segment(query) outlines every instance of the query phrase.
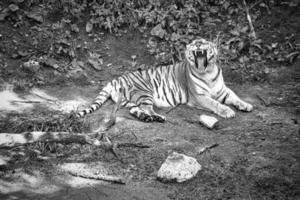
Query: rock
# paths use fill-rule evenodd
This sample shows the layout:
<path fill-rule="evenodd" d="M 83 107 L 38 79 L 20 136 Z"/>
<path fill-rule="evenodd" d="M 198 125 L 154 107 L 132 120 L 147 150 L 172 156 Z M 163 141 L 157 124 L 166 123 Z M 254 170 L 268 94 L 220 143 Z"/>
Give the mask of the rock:
<path fill-rule="evenodd" d="M 87 22 L 86 27 L 86 31 L 87 33 L 91 32 L 93 28 L 93 24 L 91 22 Z"/>
<path fill-rule="evenodd" d="M 152 34 L 150 35 L 156 36 L 160 38 L 164 38 L 164 36 L 168 33 L 163 29 L 161 24 L 159 24 L 153 28 L 150 33 Z"/>
<path fill-rule="evenodd" d="M 40 63 L 37 61 L 33 60 L 29 60 L 29 61 L 23 63 L 23 67 L 24 67 L 32 71 L 37 72 L 40 68 Z"/>
<path fill-rule="evenodd" d="M 199 120 L 199 122 L 205 126 L 210 129 L 214 128 L 214 127 L 218 121 L 215 117 L 210 116 L 206 115 L 200 115 Z"/>
<path fill-rule="evenodd" d="M 99 54 L 90 52 L 89 55 L 88 62 L 94 69 L 100 71 L 98 70 L 102 70 L 103 60 Z"/>
<path fill-rule="evenodd" d="M 52 58 L 44 58 L 40 61 L 44 66 L 49 67 L 50 67 L 56 70 L 61 70 L 59 64 L 58 66 L 58 61 Z"/>
<path fill-rule="evenodd" d="M 157 178 L 162 181 L 165 182 L 176 180 L 174 181 L 178 182 L 182 182 L 190 179 L 196 175 L 199 170 L 201 170 L 201 166 L 197 161 L 195 158 L 187 156 L 183 154 L 180 154 L 176 152 L 174 152 L 168 156 L 166 160 L 162 165 L 157 174 Z"/>

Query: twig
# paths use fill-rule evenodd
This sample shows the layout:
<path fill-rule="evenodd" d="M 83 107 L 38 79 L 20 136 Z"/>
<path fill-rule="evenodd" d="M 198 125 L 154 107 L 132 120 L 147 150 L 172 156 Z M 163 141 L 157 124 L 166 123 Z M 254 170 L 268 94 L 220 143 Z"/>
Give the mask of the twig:
<path fill-rule="evenodd" d="M 49 102 L 50 103 L 54 104 L 59 105 L 59 102 L 56 100 L 54 100 L 47 98 L 35 93 L 31 93 L 34 95 Z"/>
<path fill-rule="evenodd" d="M 198 154 L 202 154 L 206 151 L 208 150 L 216 147 L 220 145 L 216 143 L 215 144 L 208 146 L 206 146 L 202 148 L 198 151 Z"/>
<path fill-rule="evenodd" d="M 255 39 L 256 39 L 256 35 L 253 24 L 252 23 L 251 17 L 249 13 L 249 9 L 246 3 L 246 0 L 242 0 L 245 10 L 247 17 L 248 22 L 250 27 L 251 32 L 250 36 L 254 38 Z"/>
<path fill-rule="evenodd" d="M 178 104 L 176 105 L 167 111 L 166 110 L 166 114 L 170 113 L 172 111 L 180 105 L 181 104 Z"/>
<path fill-rule="evenodd" d="M 74 172 L 68 171 L 68 172 L 70 175 L 84 178 L 99 180 L 106 181 L 119 184 L 124 184 L 126 183 L 124 179 L 122 177 L 118 177 L 107 175 L 101 175 L 85 174 L 81 174 Z"/>
<path fill-rule="evenodd" d="M 55 142 L 67 144 L 72 143 L 86 144 L 98 146 L 102 147 L 106 147 L 107 146 L 106 142 L 102 142 L 95 138 L 96 134 L 97 133 L 84 134 L 80 133 L 76 134 L 67 132 L 48 132 L 35 131 L 31 132 L 27 132 L 16 134 L 18 133 L 0 133 L 0 148 L 3 147 L 12 147 L 14 146 L 28 144 L 41 141 L 48 142 Z"/>
<path fill-rule="evenodd" d="M 260 0 L 252 4 L 249 8 L 249 10 L 253 9 L 255 6 L 263 2 L 265 0 Z"/>
<path fill-rule="evenodd" d="M 31 101 L 27 100 L 29 101 L 23 100 L 15 100 L 11 102 L 16 103 L 42 103 L 39 101 Z"/>
<path fill-rule="evenodd" d="M 267 100 L 263 98 L 260 94 L 256 94 L 257 97 L 264 105 L 265 106 L 267 107 L 270 106 L 271 103 L 270 100 Z"/>
<path fill-rule="evenodd" d="M 121 147 L 129 147 L 144 148 L 151 148 L 151 146 L 143 144 L 144 143 L 121 143 L 116 146 Z"/>

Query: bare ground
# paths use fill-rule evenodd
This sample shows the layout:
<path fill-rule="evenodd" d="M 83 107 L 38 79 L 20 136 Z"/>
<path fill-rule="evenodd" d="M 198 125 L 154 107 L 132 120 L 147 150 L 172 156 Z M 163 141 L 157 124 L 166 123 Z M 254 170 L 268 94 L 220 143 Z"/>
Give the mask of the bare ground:
<path fill-rule="evenodd" d="M 238 73 L 232 73 L 230 66 L 225 66 L 224 78 L 230 87 L 245 100 L 254 105 L 255 109 L 250 113 L 237 112 L 237 116 L 233 119 L 220 119 L 219 124 L 215 129 L 209 130 L 198 123 L 198 117 L 203 111 L 196 110 L 183 105 L 166 114 L 168 120 L 164 123 L 142 123 L 131 117 L 126 109 L 122 109 L 118 112 L 116 125 L 107 132 L 114 142 L 141 142 L 152 147 L 143 149 L 130 147 L 119 148 L 117 152 L 120 159 L 102 149 L 88 146 L 68 145 L 59 148 L 62 152 L 43 152 L 48 159 L 44 160 L 30 155 L 25 161 L 21 158 L 26 154 L 16 154 L 14 161 L 8 167 L 1 170 L 0 178 L 0 199 L 141 199 L 262 199 L 299 199 L 300 168 L 299 164 L 299 95 L 300 88 L 299 81 L 299 59 L 293 66 L 285 67 L 278 65 L 268 74 L 267 81 L 263 83 L 255 82 L 239 82 L 243 75 Z M 127 37 L 119 38 L 108 36 L 102 40 L 98 47 L 104 53 L 104 66 L 113 63 L 97 73 L 86 65 L 85 71 L 89 80 L 95 82 L 93 86 L 84 84 L 86 80 L 79 78 L 75 82 L 62 82 L 58 79 L 54 79 L 49 86 L 40 87 L 45 93 L 61 102 L 67 102 L 80 99 L 79 103 L 89 103 L 106 81 L 123 73 L 127 70 L 133 70 L 131 55 L 137 55 L 138 63 L 153 64 L 154 60 L 144 49 L 145 41 L 131 34 Z M 195 157 L 203 168 L 193 179 L 184 183 L 162 183 L 156 180 L 156 172 L 171 151 L 179 152 Z M 103 165 L 108 174 L 121 176 L 126 179 L 126 185 L 121 185 L 71 176 L 60 167 L 66 163 L 86 163 L 92 171 Z M 94 130 L 101 125 L 103 117 L 107 118 L 111 110 L 112 105 L 107 105 L 85 119 Z M 219 146 L 208 151 L 201 155 L 197 153 L 201 147 L 213 144 L 219 144 Z M 35 109 L 40 111 L 49 109 L 49 103 Z M 157 111 L 163 114 L 167 112 L 163 110 Z M 26 107 L 25 112 L 31 112 Z M 5 149 L 0 152 L 5 155 Z"/>

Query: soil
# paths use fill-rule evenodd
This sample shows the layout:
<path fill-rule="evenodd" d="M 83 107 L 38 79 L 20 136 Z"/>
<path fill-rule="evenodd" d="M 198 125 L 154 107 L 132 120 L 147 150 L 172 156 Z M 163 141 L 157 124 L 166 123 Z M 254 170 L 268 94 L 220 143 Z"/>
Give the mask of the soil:
<path fill-rule="evenodd" d="M 150 200 L 167 199 L 300 199 L 299 123 L 300 117 L 300 59 L 288 66 L 279 63 L 272 64 L 272 68 L 263 81 L 244 81 L 244 74 L 232 69 L 228 64 L 223 66 L 226 84 L 244 100 L 255 106 L 251 113 L 236 111 L 236 117 L 232 119 L 223 119 L 216 116 L 219 120 L 218 124 L 212 131 L 198 123 L 199 115 L 204 113 L 213 116 L 213 114 L 198 110 L 182 105 L 169 112 L 158 109 L 167 119 L 165 123 L 145 123 L 138 121 L 129 115 L 128 110 L 123 108 L 118 111 L 116 124 L 107 133 L 114 142 L 142 142 L 151 148 L 120 147 L 117 151 L 119 159 L 109 152 L 92 146 L 69 144 L 59 148 L 62 152 L 44 151 L 40 157 L 28 156 L 19 149 L 8 166 L 1 168 L 0 175 L 0 199 L 101 199 L 105 200 L 124 199 Z M 27 113 L 55 110 L 68 113 L 72 110 L 82 108 L 90 103 L 106 82 L 128 71 L 137 70 L 141 64 L 155 65 L 155 58 L 149 54 L 146 47 L 147 39 L 141 34 L 134 31 L 124 31 L 120 37 L 106 33 L 99 36 L 100 40 L 96 42 L 84 32 L 77 37 L 88 42 L 88 50 L 100 53 L 103 60 L 102 70 L 96 70 L 89 65 L 85 65 L 79 74 L 66 76 L 66 72 L 60 72 L 51 68 L 42 67 L 33 73 L 20 71 L 19 65 L 27 60 L 23 58 L 16 59 L 9 56 L 9 44 L 5 45 L 6 50 L 0 54 L 2 69 L 6 74 L 1 76 L 2 87 L 0 108 L 3 116 L 12 112 Z M 156 179 L 156 173 L 169 154 L 174 151 L 195 157 L 202 166 L 202 170 L 192 179 L 183 183 L 162 183 Z M 88 166 L 85 170 L 96 171 L 101 165 L 109 174 L 123 177 L 126 181 L 125 185 L 113 184 L 108 182 L 77 177 L 69 174 L 61 166 L 67 163 L 82 163 Z M 103 122 L 103 118 L 108 118 L 113 105 L 107 102 L 101 109 L 85 118 L 92 130 L 96 130 Z M 0 33 L 4 38 L 10 34 L 20 40 L 25 40 L 26 28 L 12 28 L 9 22 L 0 22 Z M 217 143 L 218 146 L 199 155 L 199 148 Z M 15 82 L 23 80 L 21 91 L 7 87 Z M 10 103 L 15 100 L 40 101 L 40 103 Z M 5 158 L 8 149 L 1 149 L 1 157 Z M 37 89 L 43 98 L 34 95 L 33 89 Z M 37 144 L 27 147 L 44 149 Z M 78 60 L 86 61 L 84 54 Z M 52 103 L 44 99 L 52 99 L 56 104 Z M 136 55 L 137 59 L 133 60 L 131 55 Z M 29 158 L 24 161 L 22 157 Z M 43 155 L 46 159 L 41 159 Z"/>

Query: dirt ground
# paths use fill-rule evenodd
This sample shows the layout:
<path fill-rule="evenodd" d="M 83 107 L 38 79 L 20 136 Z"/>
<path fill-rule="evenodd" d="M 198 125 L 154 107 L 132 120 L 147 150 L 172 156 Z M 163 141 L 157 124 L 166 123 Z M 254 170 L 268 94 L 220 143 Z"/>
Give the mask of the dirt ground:
<path fill-rule="evenodd" d="M 0 168 L 0 199 L 51 199 L 55 200 L 66 199 L 100 199 L 104 200 L 127 199 L 146 200 L 171 199 L 300 199 L 300 168 L 299 147 L 300 93 L 300 58 L 287 67 L 279 63 L 273 65 L 264 81 L 243 81 L 246 75 L 241 72 L 232 70 L 231 66 L 223 65 L 225 82 L 244 100 L 255 106 L 251 114 L 237 111 L 234 119 L 219 119 L 217 127 L 210 130 L 198 123 L 198 118 L 201 113 L 211 114 L 182 105 L 167 113 L 167 110 L 159 110 L 167 119 L 165 123 L 143 123 L 131 117 L 126 109 L 118 110 L 116 123 L 107 133 L 114 142 L 142 142 L 151 148 L 120 147 L 117 151 L 119 160 L 110 152 L 88 145 L 79 145 L 71 144 L 54 147 L 55 151 L 47 150 L 44 143 L 24 146 L 13 149 L 14 157 L 7 166 Z M 95 42 L 83 33 L 80 37 L 89 41 L 88 45 L 102 55 L 103 67 L 99 72 L 88 66 L 84 66 L 83 71 L 75 72 L 66 79 L 60 71 L 53 74 L 54 69 L 45 68 L 39 69 L 38 74 L 44 76 L 38 78 L 46 83 L 20 91 L 9 89 L 8 80 L 21 78 L 17 69 L 25 59 L 13 59 L 0 52 L 1 64 L 6 63 L 6 74 L 8 78 L 2 77 L 1 106 L 1 119 L 11 113 L 26 113 L 30 115 L 51 110 L 66 112 L 88 105 L 106 82 L 128 71 L 138 69 L 140 65 L 135 65 L 131 55 L 136 55 L 138 64 L 154 65 L 156 59 L 145 50 L 147 41 L 142 35 L 134 32 L 125 32 L 121 38 L 107 34 L 101 35 L 101 40 Z M 195 157 L 202 166 L 202 170 L 192 179 L 183 183 L 162 183 L 156 179 L 156 173 L 168 155 L 174 151 Z M 80 163 L 86 165 L 86 170 L 95 171 L 103 170 L 109 174 L 123 177 L 126 181 L 125 185 L 116 184 L 72 176 L 63 169 L 67 163 Z M 98 111 L 84 118 L 92 130 L 96 130 L 110 114 L 113 104 L 107 103 Z M 11 26 L 4 22 L 0 26 L 0 33 L 5 36 L 10 33 L 17 38 L 27 40 L 21 35 L 27 31 L 22 30 L 17 34 Z M 43 101 L 31 93 L 34 88 L 47 99 L 53 99 L 56 104 Z M 199 148 L 218 143 L 218 146 L 199 155 Z M 41 101 L 41 103 L 10 103 L 19 100 Z M 0 149 L 1 158 L 6 158 L 10 149 Z M 35 76 L 22 77 L 26 87 Z M 42 152 L 39 157 L 34 156 L 35 148 Z"/>

